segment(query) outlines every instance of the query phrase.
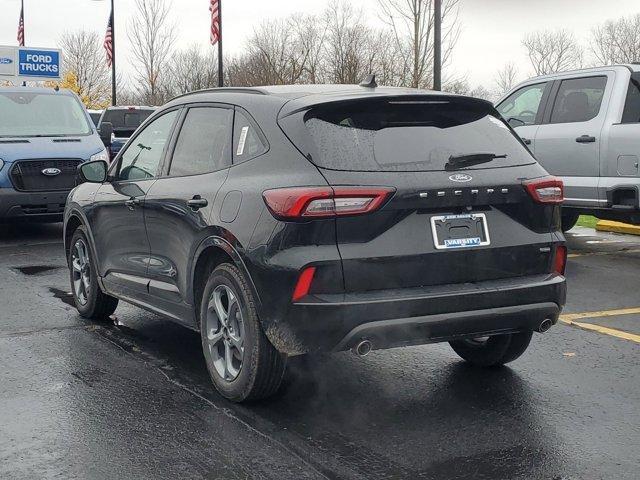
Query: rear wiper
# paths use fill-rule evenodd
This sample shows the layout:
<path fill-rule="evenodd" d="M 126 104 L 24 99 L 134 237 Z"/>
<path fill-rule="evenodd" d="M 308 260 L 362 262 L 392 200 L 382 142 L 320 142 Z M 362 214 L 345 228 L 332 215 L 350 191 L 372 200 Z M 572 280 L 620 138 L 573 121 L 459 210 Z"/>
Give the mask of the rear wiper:
<path fill-rule="evenodd" d="M 455 156 L 450 156 L 448 161 L 445 165 L 445 170 L 450 171 L 463 167 L 467 167 L 480 164 L 487 163 L 495 159 L 502 158 L 506 158 L 507 154 L 481 153 L 471 154 Z"/>

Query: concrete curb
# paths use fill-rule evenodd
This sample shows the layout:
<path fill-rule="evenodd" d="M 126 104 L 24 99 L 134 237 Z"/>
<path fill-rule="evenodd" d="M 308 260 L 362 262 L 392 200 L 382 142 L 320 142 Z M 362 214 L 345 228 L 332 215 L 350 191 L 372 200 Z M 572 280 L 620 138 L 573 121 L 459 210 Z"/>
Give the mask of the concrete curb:
<path fill-rule="evenodd" d="M 619 233 L 635 235 L 640 235 L 640 226 L 623 223 L 619 222 L 603 220 L 599 220 L 596 225 L 596 230 L 599 231 Z"/>

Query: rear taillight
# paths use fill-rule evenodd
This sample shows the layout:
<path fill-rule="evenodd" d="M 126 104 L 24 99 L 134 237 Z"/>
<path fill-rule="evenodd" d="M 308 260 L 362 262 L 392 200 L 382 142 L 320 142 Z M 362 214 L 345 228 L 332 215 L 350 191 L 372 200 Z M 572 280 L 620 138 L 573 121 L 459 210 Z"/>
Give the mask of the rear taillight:
<path fill-rule="evenodd" d="M 561 275 L 564 275 L 566 266 L 567 258 L 567 250 L 566 246 L 559 245 L 561 246 L 557 246 L 554 261 L 553 271 Z"/>
<path fill-rule="evenodd" d="M 558 204 L 562 203 L 564 199 L 563 188 L 563 181 L 554 177 L 546 177 L 539 179 L 524 182 L 525 187 L 535 202 L 547 204 Z"/>
<path fill-rule="evenodd" d="M 302 272 L 299 277 L 296 285 L 294 291 L 292 298 L 293 301 L 298 301 L 309 293 L 314 276 L 315 275 L 316 267 L 306 267 Z"/>
<path fill-rule="evenodd" d="M 292 220 L 310 218 L 322 218 L 369 213 L 380 208 L 389 197 L 394 193 L 395 189 L 388 187 L 296 187 L 267 190 L 263 194 L 264 200 L 272 214 L 277 218 L 285 220 Z"/>

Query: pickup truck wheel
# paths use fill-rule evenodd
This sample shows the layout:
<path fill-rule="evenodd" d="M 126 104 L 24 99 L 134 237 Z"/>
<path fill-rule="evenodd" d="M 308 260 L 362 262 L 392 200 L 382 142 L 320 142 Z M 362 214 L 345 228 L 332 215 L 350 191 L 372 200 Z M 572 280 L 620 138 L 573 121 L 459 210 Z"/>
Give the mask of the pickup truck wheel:
<path fill-rule="evenodd" d="M 567 232 L 575 226 L 579 218 L 579 214 L 569 211 L 562 211 L 561 216 L 561 228 L 563 232 Z"/>
<path fill-rule="evenodd" d="M 220 394 L 231 401 L 240 402 L 265 398 L 274 394 L 280 388 L 286 364 L 286 357 L 277 351 L 269 341 L 262 330 L 255 306 L 254 296 L 244 276 L 236 266 L 225 263 L 218 266 L 210 275 L 204 289 L 200 310 L 201 337 L 205 360 L 212 382 Z"/>
<path fill-rule="evenodd" d="M 68 256 L 68 263 L 70 274 L 70 279 L 73 296 L 76 307 L 82 317 L 93 319 L 104 319 L 110 316 L 117 309 L 118 299 L 104 293 L 98 284 L 96 271 L 95 258 L 91 250 L 84 227 L 80 226 L 75 230 L 70 243 L 70 250 Z"/>
<path fill-rule="evenodd" d="M 484 367 L 489 367 L 503 365 L 516 359 L 522 355 L 528 347 L 532 337 L 533 331 L 525 331 L 516 333 L 452 341 L 450 345 L 457 354 L 466 361 L 474 365 Z"/>

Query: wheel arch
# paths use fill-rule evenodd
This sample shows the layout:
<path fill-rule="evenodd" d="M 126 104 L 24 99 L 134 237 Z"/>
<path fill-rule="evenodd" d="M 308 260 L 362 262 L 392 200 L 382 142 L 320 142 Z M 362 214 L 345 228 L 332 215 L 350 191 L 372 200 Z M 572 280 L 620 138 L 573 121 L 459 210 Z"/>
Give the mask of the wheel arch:
<path fill-rule="evenodd" d="M 193 258 L 190 277 L 190 286 L 189 291 L 192 292 L 192 298 L 197 326 L 200 327 L 199 309 L 206 280 L 210 272 L 214 270 L 217 265 L 227 262 L 234 264 L 245 276 L 256 300 L 256 306 L 259 314 L 261 310 L 261 300 L 252 278 L 237 248 L 233 246 L 230 242 L 218 235 L 213 235 L 204 239 L 199 245 Z"/>

